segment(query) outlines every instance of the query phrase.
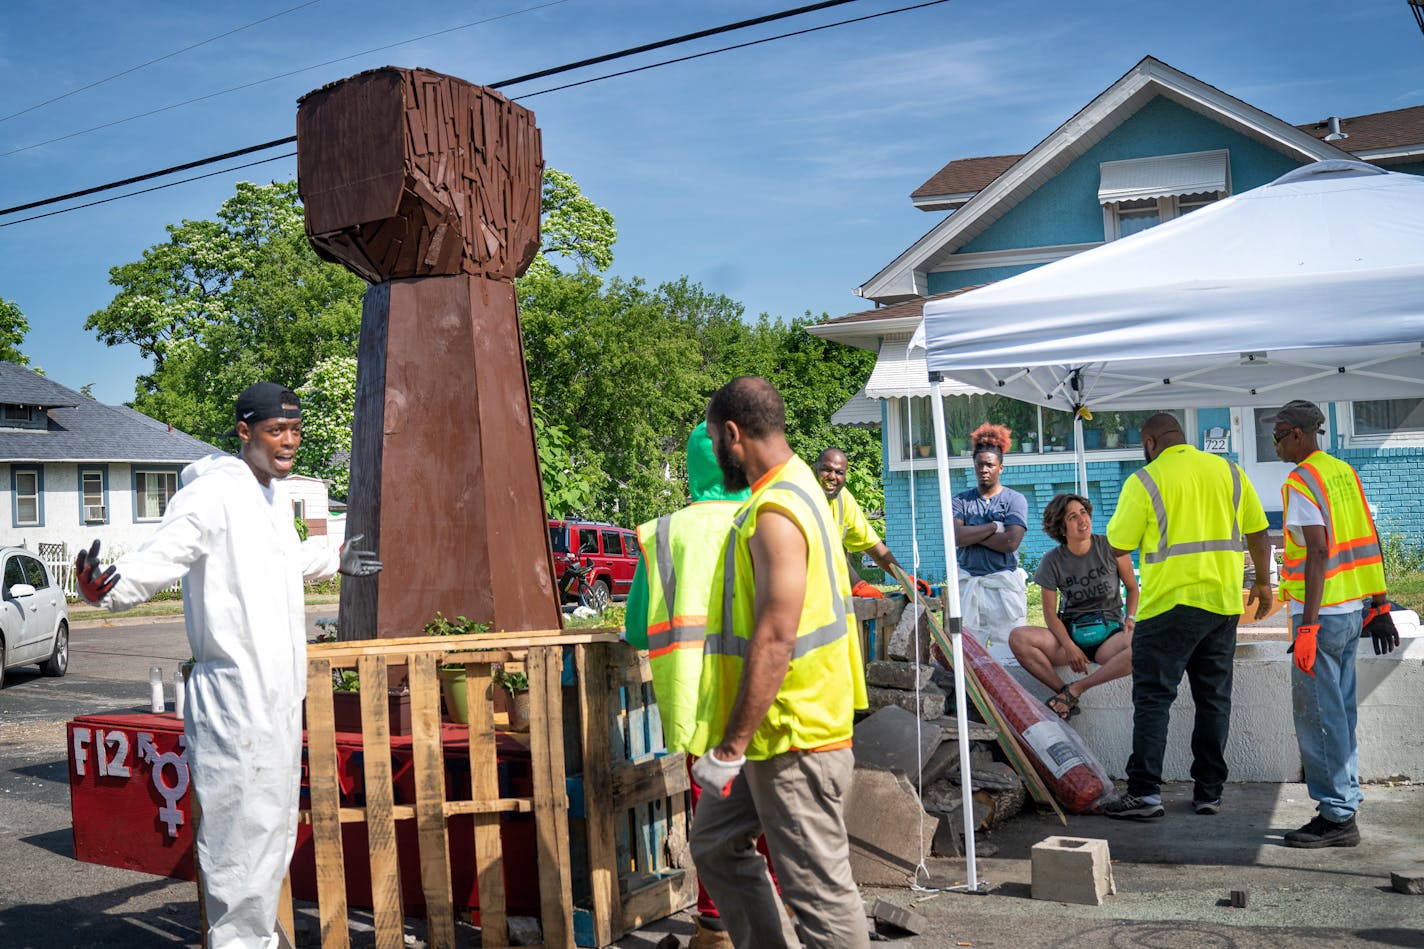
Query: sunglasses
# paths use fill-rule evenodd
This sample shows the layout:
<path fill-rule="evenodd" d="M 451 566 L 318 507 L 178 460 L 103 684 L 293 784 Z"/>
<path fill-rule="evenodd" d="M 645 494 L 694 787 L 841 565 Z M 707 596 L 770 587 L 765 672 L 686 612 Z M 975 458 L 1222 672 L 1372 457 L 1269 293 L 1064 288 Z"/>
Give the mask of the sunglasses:
<path fill-rule="evenodd" d="M 1273 443 L 1277 444 L 1284 439 L 1296 431 L 1296 429 L 1293 428 L 1281 431 L 1279 430 L 1272 432 Z"/>

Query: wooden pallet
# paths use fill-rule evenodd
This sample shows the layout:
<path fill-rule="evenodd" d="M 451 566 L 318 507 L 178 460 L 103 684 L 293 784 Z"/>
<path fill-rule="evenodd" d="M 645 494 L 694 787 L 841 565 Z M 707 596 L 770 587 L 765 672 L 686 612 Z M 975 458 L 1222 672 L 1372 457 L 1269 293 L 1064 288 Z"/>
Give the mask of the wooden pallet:
<path fill-rule="evenodd" d="M 665 752 L 661 724 L 651 684 L 651 671 L 646 656 L 624 643 L 598 643 L 577 651 L 578 702 L 583 733 L 582 773 L 570 782 L 582 790 L 582 807 L 572 810 L 576 832 L 586 843 L 589 859 L 575 863 L 590 867 L 588 881 L 576 880 L 575 935 L 579 946 L 605 946 L 629 932 L 692 904 L 696 898 L 696 879 L 686 854 L 690 822 L 689 781 L 685 754 Z"/>
<path fill-rule="evenodd" d="M 676 900 L 655 898 L 641 890 L 626 896 L 613 885 L 628 878 L 615 845 L 614 812 L 652 802 L 655 794 L 680 800 L 687 783 L 679 755 L 676 760 L 681 781 L 658 782 L 658 759 L 613 764 L 608 723 L 637 705 L 612 704 L 607 683 L 627 675 L 626 666 L 610 667 L 629 650 L 612 631 L 548 631 L 314 644 L 308 647 L 309 682 L 327 683 L 333 669 L 357 668 L 362 685 L 364 807 L 341 806 L 331 690 L 310 688 L 307 700 L 310 809 L 301 816 L 313 829 L 321 947 L 328 949 L 351 945 L 346 889 L 346 862 L 361 859 L 369 864 L 377 948 L 404 948 L 404 915 L 396 843 L 396 820 L 415 819 L 429 947 L 455 949 L 457 908 L 452 894 L 448 825 L 452 815 L 473 815 L 473 834 L 467 845 L 473 850 L 478 883 L 483 947 L 509 945 L 500 815 L 517 813 L 533 815 L 544 946 L 574 947 L 572 877 L 578 872 L 600 885 L 606 899 L 590 911 L 602 946 Z M 530 684 L 532 797 L 505 797 L 499 790 L 491 682 L 494 663 L 523 662 Z M 454 663 L 466 666 L 469 715 L 470 792 L 468 798 L 448 798 L 442 745 L 438 667 Z M 390 666 L 406 666 L 411 695 L 412 750 L 416 776 L 414 804 L 396 804 L 391 763 L 387 690 Z M 565 739 L 582 762 L 590 799 L 608 802 L 590 811 L 600 816 L 582 867 L 571 861 Z M 565 730 L 564 685 L 566 660 L 581 673 L 578 702 L 584 727 Z M 370 852 L 360 855 L 343 853 L 342 824 L 364 823 Z M 284 891 L 278 920 L 290 935 L 293 915 L 289 885 Z"/>

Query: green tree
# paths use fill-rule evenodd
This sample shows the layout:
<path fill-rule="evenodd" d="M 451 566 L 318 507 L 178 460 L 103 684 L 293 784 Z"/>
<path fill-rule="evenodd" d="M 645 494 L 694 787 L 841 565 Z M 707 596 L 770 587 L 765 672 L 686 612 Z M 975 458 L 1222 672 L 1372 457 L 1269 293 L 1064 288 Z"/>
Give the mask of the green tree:
<path fill-rule="evenodd" d="M 352 422 L 355 406 L 357 369 L 357 357 L 348 355 L 335 355 L 324 358 L 314 366 L 301 387 L 296 390 L 302 401 L 303 413 L 303 435 L 297 458 L 297 468 L 304 473 L 327 479 L 333 496 L 343 500 L 348 496 Z"/>
<path fill-rule="evenodd" d="M 146 250 L 140 260 L 111 269 L 110 282 L 119 289 L 108 306 L 87 318 L 86 326 L 108 345 L 133 344 L 152 361 L 153 371 L 136 380 L 135 408 L 204 439 L 215 440 L 230 428 L 232 395 L 259 378 L 300 387 L 317 363 L 331 356 L 354 355 L 365 283 L 339 266 L 323 263 L 307 244 L 295 182 L 260 185 L 242 182 L 218 210 L 215 220 L 185 221 L 167 228 L 169 239 Z"/>
<path fill-rule="evenodd" d="M 8 362 L 27 367 L 31 361 L 20 349 L 30 329 L 29 323 L 17 304 L 0 297 L 0 362 Z"/>

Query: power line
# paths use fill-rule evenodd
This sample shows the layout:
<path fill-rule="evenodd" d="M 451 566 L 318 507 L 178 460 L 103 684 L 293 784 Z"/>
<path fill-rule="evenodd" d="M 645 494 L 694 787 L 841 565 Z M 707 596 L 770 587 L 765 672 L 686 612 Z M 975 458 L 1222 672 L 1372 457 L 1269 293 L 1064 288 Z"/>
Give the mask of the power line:
<path fill-rule="evenodd" d="M 0 117 L 0 122 L 4 122 L 124 76 L 192 50 L 318 3 L 322 0 L 307 0 L 305 2 L 216 35 L 86 84 L 77 88 L 52 97 L 20 110 Z"/>
<path fill-rule="evenodd" d="M 788 38 L 904 12 L 911 11 L 948 2 L 950 0 L 926 0 L 920 3 L 771 36 L 631 68 L 553 87 L 515 97 L 516 101 L 526 99 L 607 79 L 619 77 L 661 67 Z"/>
<path fill-rule="evenodd" d="M 295 157 L 296 151 L 270 157 L 167 183 L 61 209 L 7 222 L 0 222 L 1 228 L 58 215 L 155 191 L 161 190 L 178 185 L 221 175 L 235 171 L 288 158 Z"/>
<path fill-rule="evenodd" d="M 0 154 L 2 158 L 169 111 L 317 69 L 443 35 L 568 2 L 570 0 L 549 0 L 532 6 L 466 23 L 296 69 L 151 109 L 44 140 L 13 148 Z"/>
<path fill-rule="evenodd" d="M 567 72 L 597 62 L 604 62 L 712 35 L 820 9 L 845 4 L 856 0 L 829 0 L 824 2 L 677 37 L 490 84 L 490 88 L 499 88 L 531 79 Z M 294 135 L 117 181 L 0 210 L 2 216 L 81 197 L 272 148 L 295 143 L 298 138 Z M 926 0 L 920 3 L 795 31 L 617 72 L 527 94 L 516 99 L 528 98 L 563 89 L 750 46 L 945 3 L 950 0 Z M 273 158 L 232 167 L 208 174 L 180 180 L 90 203 L 0 224 L 3 227 L 154 191 L 237 170 L 277 159 Z M 292 157 L 293 152 L 278 158 Z"/>

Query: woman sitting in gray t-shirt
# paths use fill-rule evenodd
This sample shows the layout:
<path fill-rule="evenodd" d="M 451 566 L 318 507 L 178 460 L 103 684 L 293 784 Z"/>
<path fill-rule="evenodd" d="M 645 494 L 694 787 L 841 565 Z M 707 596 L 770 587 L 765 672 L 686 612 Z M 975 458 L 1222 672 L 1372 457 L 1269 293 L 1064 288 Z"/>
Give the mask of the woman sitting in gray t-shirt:
<path fill-rule="evenodd" d="M 1048 627 L 1022 626 L 1011 631 L 1009 645 L 1022 666 L 1056 693 L 1046 703 L 1064 721 L 1078 713 L 1079 697 L 1090 688 L 1131 673 L 1131 643 L 1139 592 L 1129 555 L 1115 558 L 1105 536 L 1092 534 L 1092 503 L 1084 496 L 1060 493 L 1044 508 L 1043 529 L 1060 545 L 1043 556 L 1034 579 L 1042 589 L 1043 613 Z M 1056 668 L 1066 666 L 1081 674 L 1086 673 L 1089 661 L 1099 664 L 1094 672 L 1065 685 Z M 1126 591 L 1126 613 L 1118 581 Z"/>

